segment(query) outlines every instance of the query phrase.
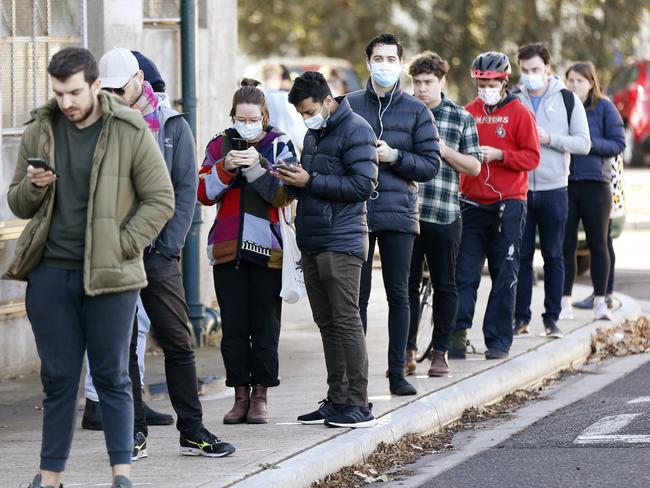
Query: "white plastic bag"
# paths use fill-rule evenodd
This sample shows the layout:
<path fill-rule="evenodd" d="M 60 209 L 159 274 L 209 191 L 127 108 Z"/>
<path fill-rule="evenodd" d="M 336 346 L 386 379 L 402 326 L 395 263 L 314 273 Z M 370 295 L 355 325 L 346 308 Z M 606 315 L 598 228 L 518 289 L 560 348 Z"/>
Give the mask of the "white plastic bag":
<path fill-rule="evenodd" d="M 283 209 L 278 209 L 280 227 L 283 246 L 282 288 L 280 294 L 284 301 L 291 304 L 296 303 L 306 296 L 306 291 L 302 266 L 301 253 L 298 247 L 295 234 L 293 229 L 286 221 Z"/>

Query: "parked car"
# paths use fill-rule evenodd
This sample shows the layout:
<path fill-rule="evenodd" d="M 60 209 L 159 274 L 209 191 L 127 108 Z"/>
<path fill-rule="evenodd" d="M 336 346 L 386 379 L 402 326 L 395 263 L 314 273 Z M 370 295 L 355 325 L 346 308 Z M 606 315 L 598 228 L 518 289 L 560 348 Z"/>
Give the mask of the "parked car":
<path fill-rule="evenodd" d="M 636 60 L 621 67 L 615 72 L 608 87 L 608 94 L 620 113 L 624 121 L 626 130 L 626 149 L 623 156 L 625 164 L 636 166 L 643 164 L 650 151 L 650 60 Z"/>

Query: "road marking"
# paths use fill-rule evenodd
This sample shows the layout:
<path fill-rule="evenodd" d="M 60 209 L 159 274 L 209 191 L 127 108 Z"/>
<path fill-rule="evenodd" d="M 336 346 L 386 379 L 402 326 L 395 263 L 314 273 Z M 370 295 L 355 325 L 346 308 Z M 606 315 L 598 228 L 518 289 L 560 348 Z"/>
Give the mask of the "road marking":
<path fill-rule="evenodd" d="M 584 445 L 587 444 L 602 444 L 623 442 L 631 444 L 646 443 L 650 443 L 650 435 L 629 435 L 617 434 L 642 413 L 633 413 L 631 414 L 623 414 L 604 417 L 584 430 L 574 441 L 574 444 Z"/>
<path fill-rule="evenodd" d="M 631 400 L 625 403 L 630 404 L 643 403 L 650 402 L 650 396 L 644 396 Z"/>

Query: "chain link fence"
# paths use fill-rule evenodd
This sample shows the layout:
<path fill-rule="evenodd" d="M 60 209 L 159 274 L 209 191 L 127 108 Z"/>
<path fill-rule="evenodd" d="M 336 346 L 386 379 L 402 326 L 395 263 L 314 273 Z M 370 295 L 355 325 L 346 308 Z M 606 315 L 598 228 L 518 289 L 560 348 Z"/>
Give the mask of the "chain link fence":
<path fill-rule="evenodd" d="M 33 108 L 43 104 L 51 97 L 51 89 L 46 70 L 50 57 L 60 49 L 71 46 L 87 46 L 86 0 L 0 0 L 0 92 L 2 99 L 2 126 L 4 135 L 19 132 L 25 122 L 29 120 L 29 113 Z"/>
<path fill-rule="evenodd" d="M 180 0 L 143 0 L 143 17 L 146 19 L 176 19 L 179 17 L 180 7 Z"/>

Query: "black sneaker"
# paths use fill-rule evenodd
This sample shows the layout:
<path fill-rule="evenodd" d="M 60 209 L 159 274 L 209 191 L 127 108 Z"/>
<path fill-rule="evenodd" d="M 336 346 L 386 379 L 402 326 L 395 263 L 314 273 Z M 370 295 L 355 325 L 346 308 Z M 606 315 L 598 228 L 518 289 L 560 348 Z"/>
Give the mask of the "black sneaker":
<path fill-rule="evenodd" d="M 197 434 L 191 438 L 186 438 L 181 435 L 180 440 L 180 454 L 188 456 L 225 457 L 235 452 L 235 447 L 231 444 L 221 441 L 204 427 Z"/>
<path fill-rule="evenodd" d="M 508 352 L 495 348 L 491 348 L 489 346 L 485 352 L 485 358 L 488 360 L 494 360 L 503 359 L 508 357 Z"/>
<path fill-rule="evenodd" d="M 591 310 L 593 308 L 594 298 L 594 293 L 593 293 L 581 301 L 579 301 L 572 304 L 576 308 L 583 309 L 587 309 Z"/>
<path fill-rule="evenodd" d="M 132 482 L 129 479 L 122 475 L 117 475 L 119 476 L 116 476 L 111 487 L 112 488 L 133 488 Z"/>
<path fill-rule="evenodd" d="M 556 338 L 562 338 L 564 335 L 561 330 L 557 326 L 555 321 L 551 319 L 544 319 L 544 323 L 545 331 L 547 337 Z"/>
<path fill-rule="evenodd" d="M 320 405 L 318 409 L 314 411 L 297 417 L 298 422 L 306 425 L 323 424 L 325 420 L 338 414 L 345 405 L 341 405 L 333 403 L 328 398 L 319 402 Z"/>
<path fill-rule="evenodd" d="M 391 394 L 402 396 L 416 395 L 417 391 L 414 386 L 407 381 L 401 374 L 390 374 L 389 377 L 389 387 Z"/>
<path fill-rule="evenodd" d="M 518 319 L 515 322 L 513 330 L 513 335 L 516 336 L 526 335 L 529 334 L 529 322 Z"/>
<path fill-rule="evenodd" d="M 31 483 L 27 485 L 27 488 L 55 488 L 51 485 L 49 485 L 45 486 L 41 484 L 41 474 L 37 474 Z M 63 487 L 62 483 L 61 485 L 60 483 L 59 488 L 63 488 Z"/>
<path fill-rule="evenodd" d="M 168 414 L 160 412 L 154 410 L 150 407 L 143 401 L 142 403 L 147 425 L 150 426 L 161 426 L 172 425 L 174 422 L 174 417 Z"/>
<path fill-rule="evenodd" d="M 100 407 L 99 403 L 86 398 L 85 406 L 81 424 L 82 429 L 88 430 L 101 431 L 103 430 L 102 420 Z"/>
<path fill-rule="evenodd" d="M 344 407 L 341 412 L 334 416 L 326 419 L 324 423 L 329 427 L 337 427 L 360 428 L 371 427 L 377 424 L 377 422 L 372 413 L 372 404 L 369 404 L 368 407 L 355 406 L 349 405 Z"/>
<path fill-rule="evenodd" d="M 135 461 L 144 458 L 148 457 L 146 439 L 145 435 L 141 432 L 139 432 L 134 435 L 134 445 L 132 457 L 132 461 Z"/>

